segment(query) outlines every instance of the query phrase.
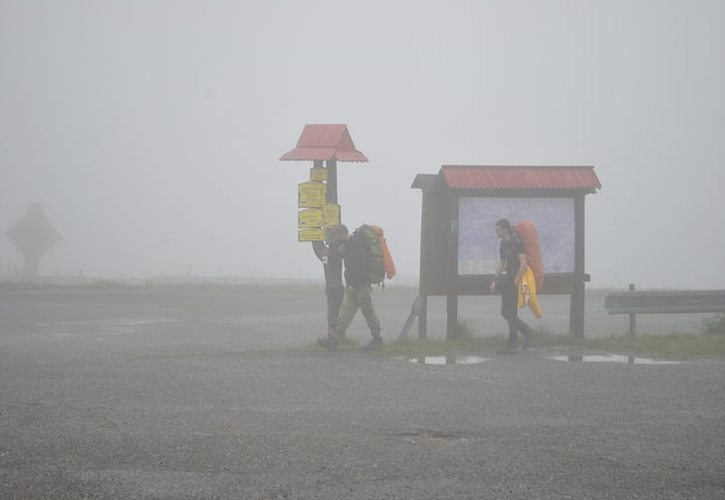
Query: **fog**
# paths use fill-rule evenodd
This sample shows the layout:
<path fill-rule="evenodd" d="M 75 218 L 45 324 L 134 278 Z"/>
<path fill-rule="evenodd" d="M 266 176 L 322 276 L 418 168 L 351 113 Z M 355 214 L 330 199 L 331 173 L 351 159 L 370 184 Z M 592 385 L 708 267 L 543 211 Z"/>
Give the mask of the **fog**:
<path fill-rule="evenodd" d="M 322 280 L 321 267 L 308 245 L 296 242 L 297 184 L 307 180 L 310 162 L 278 162 L 308 123 L 344 123 L 369 163 L 339 163 L 339 196 L 345 224 L 376 223 L 384 227 L 403 283 L 417 283 L 421 194 L 409 187 L 416 173 L 436 173 L 442 164 L 594 165 L 604 188 L 586 199 L 586 268 L 594 287 L 722 288 L 725 272 L 723 227 L 725 166 L 725 3 L 718 1 L 596 1 L 336 2 L 48 1 L 0 0 L 0 275 L 11 275 L 23 259 L 3 234 L 25 213 L 30 202 L 39 202 L 64 239 L 41 260 L 41 274 L 107 278 L 210 277 Z"/>

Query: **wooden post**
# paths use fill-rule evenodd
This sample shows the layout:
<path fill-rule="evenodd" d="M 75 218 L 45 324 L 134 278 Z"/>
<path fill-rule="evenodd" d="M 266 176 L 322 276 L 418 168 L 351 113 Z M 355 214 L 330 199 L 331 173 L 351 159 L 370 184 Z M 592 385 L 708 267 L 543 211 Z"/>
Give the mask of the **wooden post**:
<path fill-rule="evenodd" d="M 326 258 L 327 251 L 327 247 L 325 242 L 319 241 L 314 241 L 310 243 L 316 256 L 322 263 L 326 265 L 327 261 L 327 256 Z M 314 168 L 323 168 L 323 161 L 319 160 L 315 160 L 313 163 Z M 326 193 L 329 202 L 329 186 Z"/>
<path fill-rule="evenodd" d="M 448 341 L 455 340 L 458 336 L 457 328 L 458 324 L 458 292 L 457 288 L 458 274 L 458 252 L 459 244 L 458 240 L 459 234 L 458 218 L 459 214 L 459 196 L 451 196 L 448 203 L 449 218 L 450 222 L 448 243 L 449 255 L 449 268 L 448 275 L 449 291 L 447 295 L 447 327 L 446 336 Z"/>
<path fill-rule="evenodd" d="M 337 190 L 337 175 L 336 160 L 327 160 L 326 202 L 331 203 L 337 203 L 338 199 Z M 328 241 L 313 241 L 312 244 L 313 251 L 318 259 L 323 263 L 323 273 L 327 289 L 332 285 L 336 284 L 327 282 L 329 278 L 326 271 L 328 263 Z M 326 302 L 327 300 L 328 312 L 335 301 L 326 289 Z M 314 167 L 319 168 L 323 167 L 323 160 L 314 160 Z"/>
<path fill-rule="evenodd" d="M 457 336 L 458 312 L 458 295 L 447 295 L 447 328 L 446 337 L 448 341 L 456 340 Z"/>
<path fill-rule="evenodd" d="M 636 314 L 630 312 L 629 317 L 629 335 L 632 336 L 636 336 Z M 628 289 L 630 291 L 635 291 L 636 289 L 635 284 L 629 284 Z"/>
<path fill-rule="evenodd" d="M 571 297 L 570 308 L 571 306 L 570 330 L 572 335 L 580 338 L 584 337 L 585 309 L 585 283 L 577 281 L 575 284 L 575 290 Z"/>
<path fill-rule="evenodd" d="M 418 338 L 423 339 L 427 338 L 427 296 L 421 296 L 420 310 L 418 316 Z"/>
<path fill-rule="evenodd" d="M 326 196 L 327 202 L 332 203 L 338 203 L 337 175 L 336 160 L 327 160 L 327 183 Z"/>
<path fill-rule="evenodd" d="M 423 294 L 423 284 L 420 280 L 425 273 L 424 267 L 425 263 L 424 247 L 427 240 L 426 237 L 429 227 L 427 213 L 430 210 L 429 205 L 429 193 L 424 189 L 422 189 L 421 234 L 420 255 L 419 262 L 419 287 L 420 309 L 418 315 L 418 338 L 423 339 L 427 338 L 427 296 Z"/>
<path fill-rule="evenodd" d="M 327 160 L 327 176 L 326 201 L 329 203 L 338 203 L 337 182 L 337 175 L 336 160 Z M 313 250 L 317 257 L 326 264 L 326 260 L 323 260 L 323 256 L 327 249 L 326 243 L 322 242 L 316 241 L 312 243 Z M 323 167 L 323 160 L 315 160 L 313 164 L 314 168 L 319 168 Z"/>
<path fill-rule="evenodd" d="M 584 226 L 585 218 L 584 206 L 585 194 L 579 194 L 574 198 L 575 236 L 575 258 L 574 281 L 574 289 L 571 297 L 570 308 L 570 333 L 577 337 L 583 337 L 585 325 L 585 244 Z"/>

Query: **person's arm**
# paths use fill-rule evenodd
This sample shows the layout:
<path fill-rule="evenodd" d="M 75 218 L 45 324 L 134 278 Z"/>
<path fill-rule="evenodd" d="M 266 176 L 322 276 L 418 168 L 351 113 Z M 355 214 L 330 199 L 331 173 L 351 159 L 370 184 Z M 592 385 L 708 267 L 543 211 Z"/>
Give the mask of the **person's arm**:
<path fill-rule="evenodd" d="M 520 265 L 515 279 L 515 283 L 517 286 L 520 284 L 523 277 L 526 271 L 527 265 L 527 256 L 523 253 L 518 253 L 518 257 Z"/>
<path fill-rule="evenodd" d="M 325 263 L 324 257 L 328 255 L 328 250 L 326 244 L 321 241 L 313 241 L 312 244 L 314 252 L 316 256 L 321 262 Z"/>
<path fill-rule="evenodd" d="M 491 283 L 489 289 L 492 294 L 495 290 L 496 286 L 496 281 L 500 276 L 502 272 L 504 267 L 504 263 L 503 260 L 499 260 L 494 277 L 494 278 Z"/>

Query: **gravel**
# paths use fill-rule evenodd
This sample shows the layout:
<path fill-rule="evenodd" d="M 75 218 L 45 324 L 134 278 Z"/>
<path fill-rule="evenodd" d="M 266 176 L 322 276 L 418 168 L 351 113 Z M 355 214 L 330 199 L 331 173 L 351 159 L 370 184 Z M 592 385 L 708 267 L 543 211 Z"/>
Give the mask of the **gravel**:
<path fill-rule="evenodd" d="M 137 290 L 0 290 L 0 498 L 550 498 L 725 498 L 725 361 L 699 360 L 669 365 L 570 362 L 551 359 L 553 352 L 541 348 L 511 356 L 479 353 L 488 359 L 480 364 L 429 366 L 394 357 L 353 351 L 331 353 L 303 349 L 317 334 L 319 299 L 244 289 Z"/>

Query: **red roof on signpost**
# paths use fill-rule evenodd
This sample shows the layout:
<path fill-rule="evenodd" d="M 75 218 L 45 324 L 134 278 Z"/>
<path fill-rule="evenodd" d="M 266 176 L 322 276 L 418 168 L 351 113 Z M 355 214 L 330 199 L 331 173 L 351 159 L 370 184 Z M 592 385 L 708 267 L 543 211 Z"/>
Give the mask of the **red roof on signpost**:
<path fill-rule="evenodd" d="M 593 193 L 602 188 L 593 166 L 471 166 L 445 165 L 441 167 L 440 173 L 449 188 L 456 190 L 575 190 Z"/>
<path fill-rule="evenodd" d="M 297 147 L 283 155 L 279 160 L 284 161 L 318 161 L 335 160 L 343 162 L 367 162 L 368 158 L 361 152 L 356 150 L 346 124 L 309 124 L 304 127 L 297 143 Z"/>

